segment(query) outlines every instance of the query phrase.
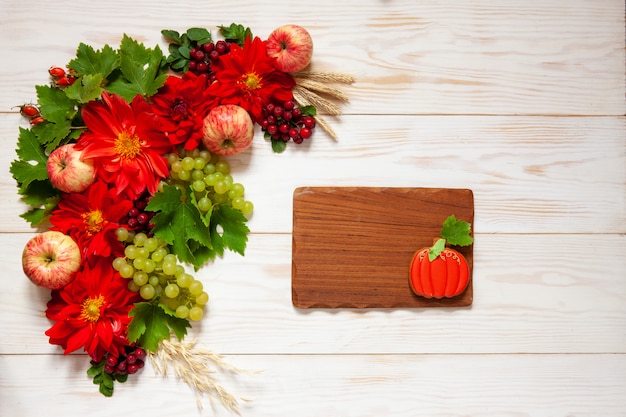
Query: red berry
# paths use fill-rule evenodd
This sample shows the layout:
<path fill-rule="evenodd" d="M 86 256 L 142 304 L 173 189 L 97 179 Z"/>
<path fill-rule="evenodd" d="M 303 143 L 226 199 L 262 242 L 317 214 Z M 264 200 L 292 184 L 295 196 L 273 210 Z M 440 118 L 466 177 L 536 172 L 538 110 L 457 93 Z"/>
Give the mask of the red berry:
<path fill-rule="evenodd" d="M 63 77 L 66 75 L 66 71 L 63 68 L 59 67 L 52 67 L 49 69 L 49 73 L 52 77 L 59 78 Z"/>
<path fill-rule="evenodd" d="M 302 110 L 298 107 L 297 107 L 292 110 L 292 119 L 295 121 L 302 117 Z"/>
<path fill-rule="evenodd" d="M 294 137 L 299 136 L 299 130 L 294 128 L 290 128 L 288 132 L 290 138 L 296 138 Z"/>
<path fill-rule="evenodd" d="M 283 120 L 288 121 L 292 120 L 293 116 L 291 111 L 287 111 L 287 110 L 283 112 L 282 116 Z"/>
<path fill-rule="evenodd" d="M 111 374 L 115 372 L 115 367 L 107 364 L 105 364 L 104 369 L 105 372 Z"/>
<path fill-rule="evenodd" d="M 269 125 L 269 121 L 266 119 L 264 119 L 260 124 L 262 129 L 265 130 L 267 130 L 267 128 Z"/>
<path fill-rule="evenodd" d="M 137 219 L 138 218 L 132 217 L 130 218 L 129 218 L 127 223 L 130 228 L 133 229 L 139 226 L 139 223 Z"/>
<path fill-rule="evenodd" d="M 275 124 L 271 124 L 267 127 L 267 131 L 270 135 L 274 136 L 273 135 L 277 134 L 278 130 L 278 126 L 275 125 Z"/>
<path fill-rule="evenodd" d="M 139 360 L 144 360 L 147 355 L 146 351 L 144 349 L 140 348 L 136 348 L 134 352 L 134 354 L 137 358 Z"/>
<path fill-rule="evenodd" d="M 273 110 L 273 113 L 276 117 L 280 117 L 283 113 L 284 109 L 280 106 L 275 106 Z"/>
<path fill-rule="evenodd" d="M 192 56 L 195 60 L 199 62 L 204 60 L 205 56 L 205 54 L 203 50 L 199 49 L 193 51 Z"/>
<path fill-rule="evenodd" d="M 36 117 L 30 120 L 31 125 L 36 125 L 45 121 L 45 119 L 43 117 L 39 116 Z"/>
<path fill-rule="evenodd" d="M 58 86 L 68 86 L 72 84 L 73 82 L 73 78 L 67 77 L 68 76 L 63 76 L 56 80 L 55 83 Z"/>
<path fill-rule="evenodd" d="M 214 48 L 214 44 L 211 42 L 209 42 L 202 45 L 202 48 L 205 53 L 210 53 Z"/>
<path fill-rule="evenodd" d="M 314 118 L 310 116 L 306 116 L 308 117 L 304 117 L 303 120 L 304 126 L 310 129 L 312 129 L 315 127 L 316 123 Z"/>
<path fill-rule="evenodd" d="M 206 73 L 208 69 L 208 64 L 204 62 L 199 62 L 197 65 L 197 71 L 201 73 Z"/>
<path fill-rule="evenodd" d="M 26 104 L 19 107 L 21 115 L 25 117 L 31 118 L 39 116 L 40 114 L 39 108 L 32 104 Z"/>
<path fill-rule="evenodd" d="M 278 129 L 281 133 L 287 133 L 289 130 L 289 125 L 285 123 L 284 123 L 280 125 Z"/>
<path fill-rule="evenodd" d="M 136 364 L 129 364 L 127 370 L 128 374 L 135 374 L 140 369 L 138 365 Z"/>
<path fill-rule="evenodd" d="M 312 130 L 308 128 L 304 127 L 300 129 L 300 136 L 305 139 L 306 139 L 310 138 L 312 134 Z"/>
<path fill-rule="evenodd" d="M 132 218 L 136 217 L 139 215 L 140 211 L 137 207 L 134 207 L 130 209 L 128 213 L 128 216 Z"/>
<path fill-rule="evenodd" d="M 188 63 L 188 70 L 194 72 L 192 71 L 196 71 L 198 63 L 196 61 L 190 60 Z"/>
<path fill-rule="evenodd" d="M 228 50 L 228 46 L 226 42 L 222 40 L 219 40 L 215 45 L 215 50 L 221 55 L 225 54 Z"/>
<path fill-rule="evenodd" d="M 270 103 L 269 102 L 266 106 L 266 110 L 270 113 L 272 113 L 274 109 L 274 104 Z"/>
<path fill-rule="evenodd" d="M 295 105 L 295 104 L 292 100 L 288 100 L 283 103 L 283 108 L 286 110 L 290 110 L 294 109 Z"/>
<path fill-rule="evenodd" d="M 277 122 L 276 117 L 272 115 L 269 115 L 267 118 L 268 122 L 270 125 L 278 123 Z"/>
<path fill-rule="evenodd" d="M 140 225 L 144 225 L 148 223 L 150 219 L 150 216 L 146 213 L 140 213 L 137 217 L 137 221 Z"/>
<path fill-rule="evenodd" d="M 127 370 L 127 365 L 126 361 L 122 361 L 118 363 L 116 367 L 116 372 L 122 374 L 126 372 Z"/>
<path fill-rule="evenodd" d="M 143 360 L 136 360 L 138 361 L 134 364 L 137 365 L 139 369 L 143 368 L 145 363 L 144 362 Z"/>
<path fill-rule="evenodd" d="M 105 361 L 106 365 L 113 367 L 114 367 L 117 365 L 118 359 L 117 357 L 113 356 L 108 356 Z"/>
<path fill-rule="evenodd" d="M 213 61 L 217 60 L 219 58 L 220 54 L 217 50 L 213 49 L 209 54 L 209 58 Z"/>
<path fill-rule="evenodd" d="M 136 363 L 137 359 L 137 357 L 132 353 L 131 353 L 126 356 L 126 361 L 128 365 L 132 365 Z"/>

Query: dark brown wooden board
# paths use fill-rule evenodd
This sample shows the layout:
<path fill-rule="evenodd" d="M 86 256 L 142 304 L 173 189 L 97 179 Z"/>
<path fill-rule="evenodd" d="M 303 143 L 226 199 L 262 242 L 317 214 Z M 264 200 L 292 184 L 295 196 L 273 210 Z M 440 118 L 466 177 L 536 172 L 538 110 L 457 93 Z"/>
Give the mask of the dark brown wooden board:
<path fill-rule="evenodd" d="M 438 300 L 425 298 L 414 294 L 409 286 L 409 265 L 414 253 L 421 248 L 432 246 L 434 238 L 438 238 L 444 219 L 453 214 L 459 219 L 467 221 L 473 226 L 474 216 L 473 192 L 468 189 L 352 187 L 303 187 L 295 189 L 293 199 L 292 295 L 293 306 L 300 308 L 400 308 L 463 307 L 471 305 L 473 300 L 473 245 L 456 249 L 466 257 L 470 268 L 470 281 L 465 291 L 456 297 Z"/>

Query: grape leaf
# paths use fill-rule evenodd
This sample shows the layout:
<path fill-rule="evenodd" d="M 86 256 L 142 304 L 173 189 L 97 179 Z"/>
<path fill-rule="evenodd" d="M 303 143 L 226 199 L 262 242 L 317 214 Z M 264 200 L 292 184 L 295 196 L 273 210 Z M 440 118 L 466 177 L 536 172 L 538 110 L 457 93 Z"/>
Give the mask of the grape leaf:
<path fill-rule="evenodd" d="M 195 256 L 200 248 L 212 248 L 209 229 L 205 223 L 199 210 L 190 198 L 179 188 L 172 186 L 165 186 L 162 191 L 154 194 L 145 210 L 158 212 L 151 220 L 154 224 L 153 233 L 163 239 L 172 246 L 172 250 L 182 262 L 187 262 L 198 268 L 204 263 Z"/>
<path fill-rule="evenodd" d="M 58 124 L 65 124 L 67 121 L 72 119 L 77 113 L 77 102 L 66 95 L 64 91 L 58 88 L 49 86 L 40 85 L 35 87 L 36 90 L 41 114 L 46 121 Z"/>
<path fill-rule="evenodd" d="M 130 311 L 129 316 L 133 317 L 128 327 L 128 338 L 131 343 L 137 342 L 146 350 L 152 352 L 156 352 L 159 344 L 162 340 L 169 339 L 172 331 L 180 341 L 183 339 L 187 332 L 187 328 L 191 327 L 188 320 L 176 317 L 166 310 L 169 310 L 159 303 L 151 302 L 141 302 L 135 304 L 135 307 Z"/>
<path fill-rule="evenodd" d="M 65 90 L 65 94 L 71 99 L 75 100 L 81 103 L 87 103 L 100 97 L 104 90 L 103 86 L 104 76 L 101 74 L 87 74 L 80 77 L 70 86 Z"/>
<path fill-rule="evenodd" d="M 222 256 L 224 252 L 225 247 L 239 254 L 243 255 L 247 244 L 249 229 L 245 223 L 247 219 L 240 211 L 224 204 L 219 204 L 212 212 L 210 229 L 211 233 L 211 240 L 213 244 L 213 248 L 218 255 Z M 217 231 L 218 224 L 222 230 L 221 233 Z"/>
<path fill-rule="evenodd" d="M 107 44 L 100 50 L 96 50 L 92 47 L 81 42 L 77 48 L 76 57 L 68 63 L 68 67 L 74 71 L 76 76 L 93 75 L 100 74 L 104 79 L 119 66 L 119 57 L 117 51 Z"/>
<path fill-rule="evenodd" d="M 234 42 L 243 47 L 245 41 L 248 37 L 252 38 L 252 34 L 251 29 L 240 24 L 231 23 L 229 26 L 217 26 L 220 30 L 220 34 L 224 37 L 227 42 Z"/>
<path fill-rule="evenodd" d="M 124 34 L 119 50 L 120 62 L 120 69 L 114 73 L 107 88 L 111 92 L 119 95 L 129 102 L 137 95 L 142 95 L 148 97 L 154 95 L 157 91 L 164 83 L 168 75 L 165 71 L 165 58 L 161 50 L 158 45 L 153 49 L 147 48 L 142 44 Z"/>
<path fill-rule="evenodd" d="M 29 186 L 34 181 L 43 181 L 48 179 L 48 175 L 46 165 L 48 159 L 41 145 L 32 130 L 20 128 L 19 133 L 16 152 L 19 159 L 13 161 L 10 167 L 10 171 L 14 179 L 17 181 L 21 194 L 25 193 Z"/>
<path fill-rule="evenodd" d="M 468 222 L 461 220 L 457 220 L 455 216 L 451 215 L 444 221 L 440 236 L 447 241 L 448 245 L 461 246 L 467 246 L 473 244 L 473 239 L 471 236 L 471 226 Z"/>

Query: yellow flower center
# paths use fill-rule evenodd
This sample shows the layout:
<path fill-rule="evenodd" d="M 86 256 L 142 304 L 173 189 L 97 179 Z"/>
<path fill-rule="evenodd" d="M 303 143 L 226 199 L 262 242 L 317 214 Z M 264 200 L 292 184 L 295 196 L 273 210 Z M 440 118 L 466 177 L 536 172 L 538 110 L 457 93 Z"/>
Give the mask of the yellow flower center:
<path fill-rule="evenodd" d="M 81 317 L 86 321 L 93 323 L 98 321 L 100 317 L 100 310 L 102 306 L 105 302 L 105 298 L 100 294 L 97 298 L 88 298 L 83 301 L 82 306 Z"/>
<path fill-rule="evenodd" d="M 140 140 L 138 136 L 130 133 L 128 131 L 124 131 L 119 134 L 114 144 L 114 151 L 123 158 L 128 159 L 132 159 L 136 157 L 141 151 L 141 144 Z"/>
<path fill-rule="evenodd" d="M 105 223 L 102 212 L 99 210 L 94 210 L 89 212 L 83 213 L 81 216 L 86 228 L 87 233 L 91 235 L 92 234 L 100 232 L 103 228 L 103 224 Z"/>
<path fill-rule="evenodd" d="M 251 90 L 255 90 L 261 88 L 262 80 L 260 76 L 253 72 L 249 73 L 247 73 L 242 76 L 241 79 L 240 83 L 245 84 L 247 88 Z"/>

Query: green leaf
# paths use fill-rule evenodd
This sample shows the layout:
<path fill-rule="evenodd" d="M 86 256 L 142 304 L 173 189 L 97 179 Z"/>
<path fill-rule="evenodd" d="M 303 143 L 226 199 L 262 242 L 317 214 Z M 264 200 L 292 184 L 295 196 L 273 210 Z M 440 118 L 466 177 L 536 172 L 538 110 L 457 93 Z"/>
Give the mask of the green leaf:
<path fill-rule="evenodd" d="M 188 38 L 192 41 L 196 41 L 198 45 L 200 45 L 213 41 L 210 33 L 207 29 L 203 28 L 191 28 L 186 31 Z"/>
<path fill-rule="evenodd" d="M 239 46 L 243 46 L 245 41 L 248 37 L 252 38 L 252 33 L 250 28 L 239 24 L 232 23 L 228 26 L 217 26 L 220 30 L 220 34 L 224 37 L 226 41 L 231 42 L 236 42 Z"/>
<path fill-rule="evenodd" d="M 303 115 L 314 117 L 317 113 L 316 107 L 315 107 L 312 105 L 308 105 L 300 108 L 302 112 Z"/>
<path fill-rule="evenodd" d="M 110 374 L 104 371 L 105 359 L 103 358 L 100 362 L 90 361 L 91 367 L 87 371 L 87 375 L 92 378 L 95 385 L 99 385 L 99 392 L 105 396 L 110 398 L 113 394 L 114 388 L 114 377 Z"/>
<path fill-rule="evenodd" d="M 160 237 L 172 246 L 172 250 L 182 262 L 187 262 L 198 268 L 204 263 L 201 259 L 197 259 L 197 253 L 201 248 L 203 254 L 205 249 L 212 247 L 210 232 L 198 208 L 182 189 L 172 186 L 165 186 L 161 192 L 157 192 L 150 200 L 146 210 L 158 212 L 151 220 L 154 224 L 153 233 Z"/>
<path fill-rule="evenodd" d="M 119 65 L 119 57 L 117 51 L 109 45 L 105 45 L 101 50 L 96 50 L 92 47 L 81 42 L 77 49 L 76 57 L 68 63 L 68 67 L 73 70 L 77 76 L 92 75 L 100 74 L 103 79 L 113 72 Z"/>
<path fill-rule="evenodd" d="M 271 143 L 272 149 L 275 153 L 283 153 L 286 148 L 286 142 L 281 139 L 271 139 Z"/>
<path fill-rule="evenodd" d="M 65 122 L 74 118 L 78 111 L 77 105 L 78 105 L 77 101 L 70 98 L 66 95 L 64 91 L 58 88 L 49 86 L 40 85 L 35 87 L 36 90 L 41 114 L 46 121 L 58 124 L 65 124 Z"/>
<path fill-rule="evenodd" d="M 141 302 L 135 304 L 135 307 L 130 311 L 129 316 L 133 317 L 128 327 L 128 338 L 131 343 L 137 342 L 146 350 L 152 352 L 156 352 L 159 344 L 162 340 L 169 339 L 172 330 L 180 340 L 185 336 L 190 325 L 188 320 L 178 318 L 169 314 L 158 303 L 152 302 Z"/>
<path fill-rule="evenodd" d="M 71 99 L 75 100 L 81 103 L 87 103 L 100 97 L 104 90 L 103 86 L 104 76 L 101 74 L 97 74 L 91 75 L 87 74 L 78 78 L 74 83 L 65 90 L 65 94 Z"/>
<path fill-rule="evenodd" d="M 164 83 L 167 77 L 165 62 L 165 58 L 162 52 L 158 46 L 153 49 L 148 48 L 124 34 L 119 50 L 120 60 L 120 71 L 115 73 L 107 87 L 108 91 L 119 95 L 129 102 L 137 95 L 142 95 L 146 97 L 152 96 Z"/>
<path fill-rule="evenodd" d="M 171 41 L 177 44 L 181 43 L 180 33 L 174 30 L 167 30 L 163 29 L 165 30 L 161 30 L 161 33 L 166 39 Z"/>
<path fill-rule="evenodd" d="M 473 239 L 471 236 L 471 226 L 468 222 L 461 220 L 457 220 L 455 216 L 451 215 L 444 221 L 440 236 L 447 241 L 448 245 L 461 246 L 467 246 L 473 244 Z"/>
<path fill-rule="evenodd" d="M 446 240 L 441 238 L 435 242 L 435 243 L 429 250 L 428 254 L 430 262 L 434 261 L 441 253 L 445 248 Z"/>
<path fill-rule="evenodd" d="M 224 204 L 219 204 L 213 211 L 211 218 L 211 223 L 210 227 L 211 235 L 211 240 L 213 244 L 213 248 L 221 257 L 223 254 L 223 249 L 226 248 L 243 256 L 247 244 L 249 229 L 246 224 L 247 219 L 240 211 Z M 216 230 L 219 225 L 222 230 L 221 234 Z"/>
<path fill-rule="evenodd" d="M 33 226 L 37 226 L 55 209 L 60 198 L 59 191 L 52 186 L 49 180 L 39 181 L 38 180 L 30 183 L 23 191 L 22 201 L 27 204 L 33 207 L 32 209 L 27 212 L 19 215 Z"/>
<path fill-rule="evenodd" d="M 48 175 L 46 165 L 48 159 L 41 145 L 32 130 L 21 128 L 18 138 L 16 153 L 19 159 L 12 162 L 10 167 L 10 171 L 13 177 L 17 182 L 20 189 L 20 193 L 24 194 L 30 184 L 34 181 L 41 181 L 48 180 Z"/>

